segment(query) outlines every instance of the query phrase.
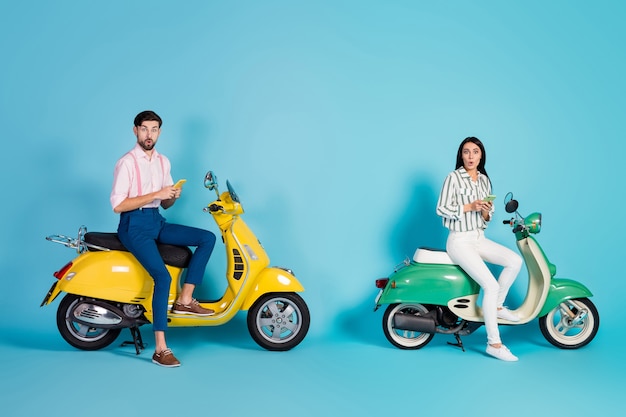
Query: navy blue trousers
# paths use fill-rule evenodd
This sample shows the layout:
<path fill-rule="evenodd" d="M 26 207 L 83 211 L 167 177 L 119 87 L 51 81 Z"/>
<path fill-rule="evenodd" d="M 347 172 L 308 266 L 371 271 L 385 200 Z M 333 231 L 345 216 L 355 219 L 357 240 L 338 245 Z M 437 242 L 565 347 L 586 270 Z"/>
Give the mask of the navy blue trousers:
<path fill-rule="evenodd" d="M 153 311 L 153 331 L 163 331 L 167 329 L 167 306 L 171 281 L 171 277 L 157 248 L 157 242 L 174 245 L 196 247 L 188 268 L 185 283 L 193 284 L 197 286 L 201 284 L 206 267 L 215 245 L 216 237 L 212 232 L 197 228 L 181 225 L 167 223 L 160 213 L 157 207 L 153 209 L 139 209 L 128 212 L 121 213 L 118 234 L 120 240 L 148 272 L 154 281 L 154 289 L 152 305 Z"/>

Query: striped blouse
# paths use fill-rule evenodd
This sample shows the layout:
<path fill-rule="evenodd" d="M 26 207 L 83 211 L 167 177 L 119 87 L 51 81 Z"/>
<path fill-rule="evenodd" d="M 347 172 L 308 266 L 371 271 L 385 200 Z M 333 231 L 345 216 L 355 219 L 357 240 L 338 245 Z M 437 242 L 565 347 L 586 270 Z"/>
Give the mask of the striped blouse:
<path fill-rule="evenodd" d="M 482 216 L 481 212 L 477 211 L 463 212 L 464 205 L 480 199 L 484 198 L 491 193 L 491 184 L 489 178 L 485 175 L 479 172 L 477 181 L 473 181 L 463 166 L 448 174 L 445 180 L 439 198 L 436 211 L 438 215 L 443 218 L 443 225 L 450 230 L 462 232 L 487 228 L 487 223 Z M 490 213 L 494 212 L 493 206 Z"/>

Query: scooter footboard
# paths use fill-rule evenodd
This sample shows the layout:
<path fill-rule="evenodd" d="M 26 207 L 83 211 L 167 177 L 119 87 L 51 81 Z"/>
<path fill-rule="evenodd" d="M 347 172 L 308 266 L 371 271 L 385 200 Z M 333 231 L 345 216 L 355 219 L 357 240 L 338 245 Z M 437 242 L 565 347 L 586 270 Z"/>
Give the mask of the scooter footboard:
<path fill-rule="evenodd" d="M 552 279 L 551 282 L 549 292 L 543 307 L 537 317 L 542 317 L 551 311 L 561 303 L 567 300 L 579 298 L 584 298 L 591 297 L 593 294 L 586 286 L 576 281 L 569 279 Z"/>
<path fill-rule="evenodd" d="M 266 293 L 279 292 L 304 292 L 304 287 L 292 273 L 284 269 L 276 267 L 268 267 L 261 272 L 256 280 L 255 286 L 251 289 L 241 307 L 241 310 L 248 310 L 259 297 Z"/>

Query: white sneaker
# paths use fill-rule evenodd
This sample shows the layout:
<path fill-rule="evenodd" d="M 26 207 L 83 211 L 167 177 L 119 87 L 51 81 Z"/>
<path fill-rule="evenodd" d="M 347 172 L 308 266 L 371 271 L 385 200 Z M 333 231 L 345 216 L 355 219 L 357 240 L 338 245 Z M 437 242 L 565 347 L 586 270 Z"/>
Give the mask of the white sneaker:
<path fill-rule="evenodd" d="M 486 353 L 498 359 L 511 362 L 518 361 L 518 357 L 512 354 L 508 348 L 502 344 L 500 348 L 496 348 L 488 344 L 486 351 Z"/>
<path fill-rule="evenodd" d="M 520 318 L 517 314 L 505 307 L 502 308 L 497 310 L 497 317 L 511 322 L 517 322 L 521 319 Z"/>

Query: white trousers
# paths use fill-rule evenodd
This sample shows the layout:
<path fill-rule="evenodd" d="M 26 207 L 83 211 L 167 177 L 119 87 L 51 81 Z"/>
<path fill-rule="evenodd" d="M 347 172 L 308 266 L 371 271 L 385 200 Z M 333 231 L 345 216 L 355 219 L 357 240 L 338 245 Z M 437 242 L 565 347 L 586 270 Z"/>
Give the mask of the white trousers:
<path fill-rule="evenodd" d="M 451 259 L 479 284 L 483 290 L 483 297 L 482 308 L 487 335 L 488 343 L 493 344 L 501 343 L 497 320 L 497 309 L 502 306 L 510 288 L 517 276 L 522 266 L 522 259 L 518 254 L 508 248 L 486 238 L 482 229 L 466 232 L 460 232 L 450 231 L 447 241 L 446 249 Z M 485 262 L 503 267 L 497 281 L 485 263 Z"/>

